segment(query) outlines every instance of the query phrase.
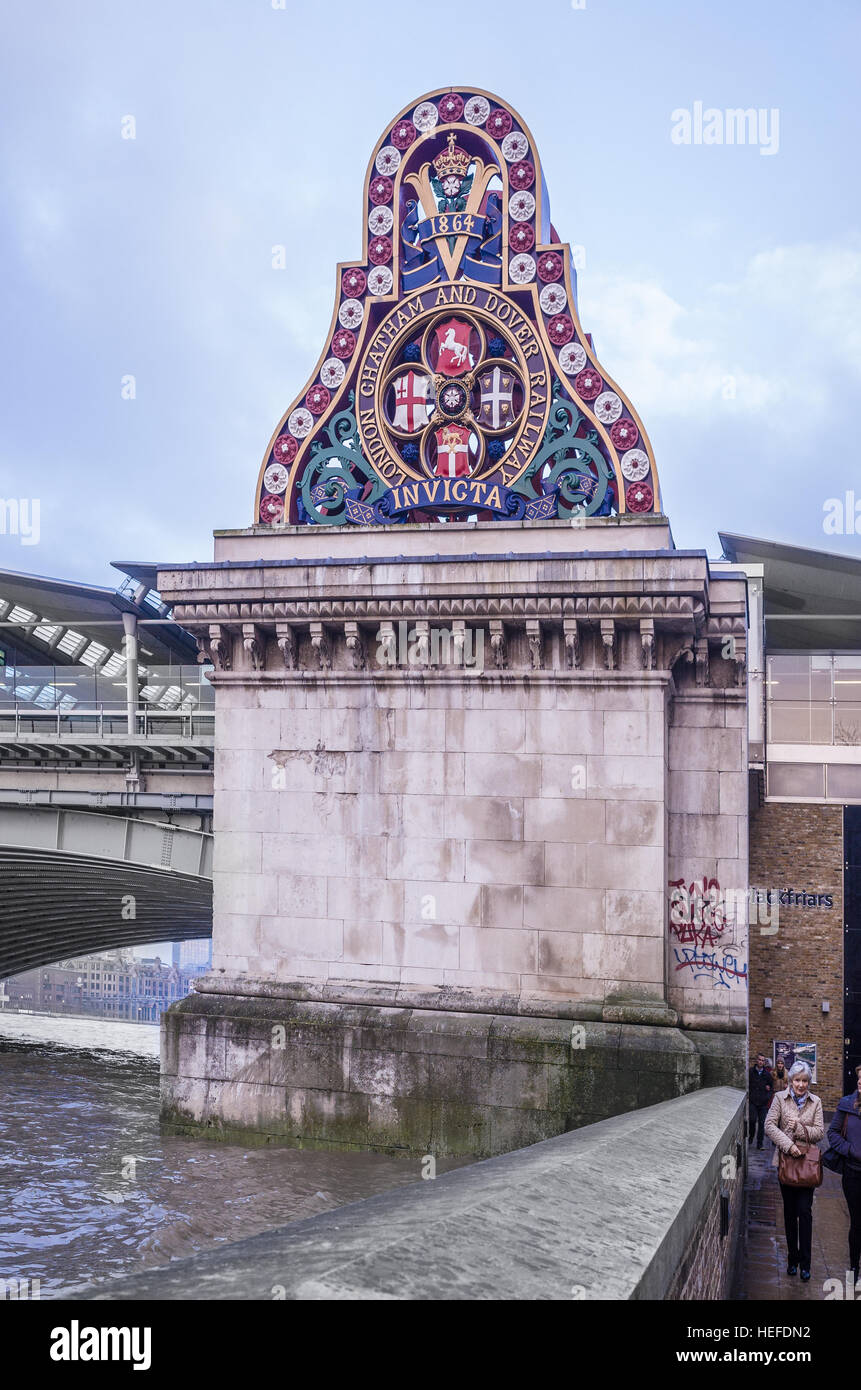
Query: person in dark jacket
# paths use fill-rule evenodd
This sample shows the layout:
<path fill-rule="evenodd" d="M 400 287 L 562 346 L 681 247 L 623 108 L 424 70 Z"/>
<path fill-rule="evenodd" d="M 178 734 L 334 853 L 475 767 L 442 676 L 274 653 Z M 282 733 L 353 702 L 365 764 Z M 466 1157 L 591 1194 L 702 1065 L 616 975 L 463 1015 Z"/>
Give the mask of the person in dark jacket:
<path fill-rule="evenodd" d="M 763 1135 L 765 1119 L 774 1093 L 772 1074 L 767 1068 L 765 1055 L 760 1053 L 756 1056 L 755 1064 L 749 1069 L 749 1094 L 750 1108 L 749 1123 L 750 1143 L 753 1143 L 756 1135 L 756 1147 L 761 1150 L 763 1146 Z"/>
<path fill-rule="evenodd" d="M 828 1131 L 829 1144 L 844 1156 L 842 1184 L 849 1212 L 849 1256 L 854 1282 L 858 1283 L 861 1260 L 861 1065 L 856 1069 L 857 1083 L 856 1091 L 842 1098 L 839 1102 Z M 845 1121 L 845 1138 L 843 1133 Z"/>

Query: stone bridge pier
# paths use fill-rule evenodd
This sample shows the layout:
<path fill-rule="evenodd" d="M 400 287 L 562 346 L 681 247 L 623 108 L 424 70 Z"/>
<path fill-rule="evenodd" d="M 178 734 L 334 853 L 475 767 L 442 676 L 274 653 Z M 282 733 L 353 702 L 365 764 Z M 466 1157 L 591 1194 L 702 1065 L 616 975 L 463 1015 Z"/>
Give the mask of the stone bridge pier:
<path fill-rule="evenodd" d="M 258 527 L 216 534 L 215 561 L 161 571 L 159 593 L 215 663 L 216 717 L 213 971 L 163 1019 L 163 1116 L 169 1123 L 309 1145 L 488 1156 L 708 1085 L 743 1085 L 746 1007 L 747 915 L 723 909 L 728 889 L 742 901 L 747 887 L 746 604 L 744 576 L 710 570 L 705 552 L 674 550 L 665 517 L 627 514 L 613 518 L 356 527 Z"/>

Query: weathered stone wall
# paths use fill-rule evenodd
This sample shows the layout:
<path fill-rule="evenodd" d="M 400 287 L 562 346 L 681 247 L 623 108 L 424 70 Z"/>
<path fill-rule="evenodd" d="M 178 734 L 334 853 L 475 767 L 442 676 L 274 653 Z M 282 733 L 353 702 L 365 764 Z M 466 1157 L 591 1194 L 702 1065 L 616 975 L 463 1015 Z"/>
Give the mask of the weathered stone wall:
<path fill-rule="evenodd" d="M 837 806 L 767 802 L 752 814 L 750 836 L 751 882 L 763 891 L 790 891 L 832 896 L 832 908 L 780 903 L 776 932 L 770 922 L 751 927 L 750 1056 L 761 1050 L 771 1057 L 774 1039 L 817 1043 L 817 1090 L 826 1108 L 833 1109 L 843 1092 L 843 807 Z M 825 1016 L 820 1008 L 824 1000 L 830 1001 L 831 1011 Z M 764 998 L 772 998 L 771 1010 L 764 1009 Z"/>
<path fill-rule="evenodd" d="M 496 1154 L 700 1088 L 707 1080 L 699 1045 L 721 1037 L 656 1027 L 404 1009 L 259 997 L 223 997 L 192 994 L 164 1016 L 162 1060 L 163 1118 L 177 1127 L 204 1126 L 224 1137 L 248 1127 L 260 1136 L 300 1147 L 337 1147 L 447 1156 Z"/>
<path fill-rule="evenodd" d="M 553 523 L 501 523 L 483 531 L 481 555 L 467 552 L 477 529 L 455 525 L 420 528 L 426 555 L 387 556 L 380 531 L 321 537 L 337 557 L 225 562 L 162 574 L 161 592 L 216 664 L 214 970 L 198 987 L 224 1003 L 230 997 L 318 998 L 319 1002 L 645 1025 L 727 1031 L 723 1067 L 736 1068 L 746 1008 L 744 942 L 734 943 L 736 972 L 698 950 L 679 970 L 668 931 L 668 885 L 673 874 L 721 871 L 731 883 L 745 884 L 744 816 L 736 793 L 744 757 L 744 584 L 739 578 L 712 576 L 701 552 L 631 551 L 624 524 L 600 530 L 604 551 L 584 555 L 569 526 Z M 382 1107 L 417 1099 L 408 1074 L 394 1066 L 395 1088 L 381 1080 L 376 1093 Z M 719 801 L 700 821 L 686 810 L 693 786 L 713 777 Z M 231 1107 L 231 1094 L 213 1073 L 212 1111 Z M 553 1104 L 551 1133 L 580 1111 Z M 229 543 L 254 556 L 259 537 L 250 533 Z M 644 1102 L 620 1097 L 603 1114 Z M 525 1109 L 549 1108 L 539 1095 Z"/>
<path fill-rule="evenodd" d="M 697 687 L 682 674 L 671 708 L 669 738 L 668 817 L 669 858 L 668 887 L 683 887 L 694 902 L 698 891 L 715 897 L 717 908 L 707 907 L 704 920 L 694 912 L 686 923 L 674 925 L 670 913 L 668 973 L 669 1001 L 686 1026 L 730 1029 L 743 1023 L 747 1007 L 749 922 L 748 917 L 748 779 L 746 702 L 737 687 L 711 690 Z M 735 891 L 741 898 L 727 898 Z"/>

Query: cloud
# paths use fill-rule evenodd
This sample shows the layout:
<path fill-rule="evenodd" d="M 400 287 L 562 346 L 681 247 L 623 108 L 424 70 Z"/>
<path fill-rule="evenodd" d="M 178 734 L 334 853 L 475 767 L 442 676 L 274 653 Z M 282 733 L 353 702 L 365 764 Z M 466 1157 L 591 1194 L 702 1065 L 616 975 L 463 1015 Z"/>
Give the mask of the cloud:
<path fill-rule="evenodd" d="M 861 251 L 855 244 L 807 244 L 780 246 L 753 256 L 739 280 L 708 285 L 690 304 L 683 304 L 656 280 L 582 277 L 583 324 L 594 332 L 599 356 L 646 420 L 689 417 L 714 422 L 733 416 L 755 421 L 796 440 L 807 439 L 842 413 L 848 384 L 856 386 L 861 372 Z"/>

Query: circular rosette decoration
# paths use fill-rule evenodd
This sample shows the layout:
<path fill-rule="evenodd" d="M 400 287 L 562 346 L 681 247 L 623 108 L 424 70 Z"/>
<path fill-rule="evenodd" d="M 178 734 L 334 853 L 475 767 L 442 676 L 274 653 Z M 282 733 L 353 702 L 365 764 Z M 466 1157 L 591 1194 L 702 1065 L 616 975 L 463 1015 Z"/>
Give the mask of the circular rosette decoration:
<path fill-rule="evenodd" d="M 610 437 L 614 446 L 620 453 L 632 449 L 637 443 L 639 436 L 638 427 L 629 419 L 625 418 L 617 421 L 610 430 Z"/>
<path fill-rule="evenodd" d="M 628 482 L 640 482 L 647 477 L 650 471 L 650 462 L 648 456 L 644 450 L 637 448 L 632 448 L 623 455 L 620 461 L 620 467 L 623 475 Z"/>
<path fill-rule="evenodd" d="M 456 122 L 460 120 L 464 110 L 464 103 L 462 97 L 455 93 L 449 93 L 439 101 L 439 116 L 445 122 Z"/>
<path fill-rule="evenodd" d="M 575 376 L 587 365 L 587 353 L 581 344 L 572 342 L 566 345 L 559 353 L 559 364 L 564 373 L 569 376 Z"/>
<path fill-rule="evenodd" d="M 570 341 L 574 334 L 574 323 L 567 314 L 560 314 L 547 322 L 547 334 L 553 344 L 558 347 L 563 345 Z"/>
<path fill-rule="evenodd" d="M 260 508 L 260 520 L 267 524 L 279 523 L 284 515 L 284 500 L 281 496 L 266 495 L 261 499 Z"/>
<path fill-rule="evenodd" d="M 303 439 L 309 434 L 313 426 L 313 416 L 307 408 L 297 407 L 288 418 L 288 430 L 298 439 Z"/>
<path fill-rule="evenodd" d="M 509 266 L 509 277 L 512 283 L 519 284 L 525 284 L 534 280 L 536 271 L 535 262 L 532 256 L 527 254 L 521 254 L 512 259 Z"/>
<path fill-rule="evenodd" d="M 509 241 L 512 251 L 516 253 L 527 253 L 531 251 L 534 245 L 535 239 L 534 229 L 529 222 L 514 224 L 510 231 Z"/>
<path fill-rule="evenodd" d="M 339 311 L 339 321 L 344 328 L 355 329 L 360 325 L 364 316 L 364 305 L 360 299 L 347 299 L 342 302 Z"/>
<path fill-rule="evenodd" d="M 510 113 L 501 108 L 494 108 L 486 120 L 486 130 L 497 140 L 502 140 L 508 135 L 512 128 L 513 120 Z"/>
<path fill-rule="evenodd" d="M 533 217 L 535 210 L 535 198 L 529 191 L 518 191 L 509 199 L 509 216 L 516 223 L 527 221 Z"/>
<path fill-rule="evenodd" d="M 376 157 L 375 166 L 377 173 L 382 176 L 391 179 L 400 166 L 401 158 L 400 150 L 392 145 L 382 147 Z"/>
<path fill-rule="evenodd" d="M 366 286 L 366 277 L 363 270 L 356 268 L 351 268 L 344 272 L 341 281 L 342 292 L 348 298 L 357 298 L 364 293 Z"/>
<path fill-rule="evenodd" d="M 436 127 L 439 119 L 439 112 L 433 102 L 427 101 L 417 106 L 413 114 L 413 121 L 417 129 L 423 133 Z"/>
<path fill-rule="evenodd" d="M 368 288 L 371 294 L 375 296 L 388 294 L 391 290 L 393 285 L 393 272 L 388 266 L 378 266 L 368 275 Z"/>
<path fill-rule="evenodd" d="M 502 153 L 508 163 L 515 163 L 525 158 L 529 149 L 528 141 L 525 135 L 520 132 L 511 131 L 505 137 L 502 143 Z"/>
<path fill-rule="evenodd" d="M 574 381 L 574 388 L 583 400 L 593 401 L 599 394 L 603 387 L 603 382 L 598 372 L 593 368 L 587 367 L 577 375 Z"/>
<path fill-rule="evenodd" d="M 378 175 L 370 182 L 369 193 L 371 202 L 375 205 L 382 205 L 391 201 L 393 196 L 393 182 L 388 176 Z"/>
<path fill-rule="evenodd" d="M 332 349 L 334 356 L 343 360 L 349 358 L 355 350 L 356 344 L 355 334 L 351 331 L 347 329 L 342 329 L 333 337 Z"/>
<path fill-rule="evenodd" d="M 298 450 L 298 444 L 296 439 L 288 434 L 279 436 L 275 441 L 272 451 L 273 456 L 276 461 L 288 467 L 293 461 Z"/>
<path fill-rule="evenodd" d="M 323 386 L 318 384 L 312 387 L 308 392 L 305 398 L 305 403 L 309 411 L 314 415 L 320 415 L 326 410 L 330 402 L 330 392 Z"/>
<path fill-rule="evenodd" d="M 561 279 L 564 267 L 562 257 L 556 252 L 545 252 L 539 259 L 537 264 L 538 276 L 544 282 L 551 282 Z"/>
<path fill-rule="evenodd" d="M 539 296 L 539 303 L 544 314 L 554 316 L 563 312 L 567 306 L 567 297 L 564 289 L 560 284 L 553 283 L 543 286 Z"/>
<path fill-rule="evenodd" d="M 373 237 L 386 235 L 392 231 L 393 225 L 393 213 L 391 208 L 387 206 L 380 206 L 372 209 L 368 217 L 368 227 Z M 345 294 L 349 293 L 360 294 L 361 290 L 350 291 L 345 288 Z"/>
<path fill-rule="evenodd" d="M 525 190 L 531 188 L 535 180 L 535 169 L 530 161 L 519 161 L 512 165 L 509 171 L 509 177 L 512 187 L 517 190 Z"/>
<path fill-rule="evenodd" d="M 413 122 L 405 119 L 399 122 L 391 134 L 391 143 L 400 151 L 405 151 L 413 143 L 417 136 L 417 129 Z"/>
<path fill-rule="evenodd" d="M 381 266 L 391 261 L 393 248 L 391 239 L 386 236 L 375 237 L 370 243 L 368 252 L 370 261 L 376 266 Z"/>
<path fill-rule="evenodd" d="M 323 384 L 331 390 L 337 389 L 344 380 L 346 369 L 344 363 L 333 357 L 326 360 L 321 367 L 320 374 Z"/>
<path fill-rule="evenodd" d="M 654 504 L 654 497 L 651 487 L 643 482 L 630 483 L 626 491 L 626 504 L 629 511 L 640 513 L 651 511 Z"/>
<path fill-rule="evenodd" d="M 594 409 L 597 417 L 603 424 L 608 425 L 615 423 L 621 415 L 623 407 L 621 399 L 615 392 L 607 390 L 600 393 L 595 401 Z"/>
<path fill-rule="evenodd" d="M 273 463 L 265 469 L 263 481 L 264 485 L 270 494 L 281 495 L 286 491 L 289 477 L 287 468 L 279 463 Z"/>
<path fill-rule="evenodd" d="M 469 125 L 482 126 L 486 121 L 490 112 L 490 104 L 486 97 L 475 95 L 468 100 L 464 108 L 464 119 Z"/>

